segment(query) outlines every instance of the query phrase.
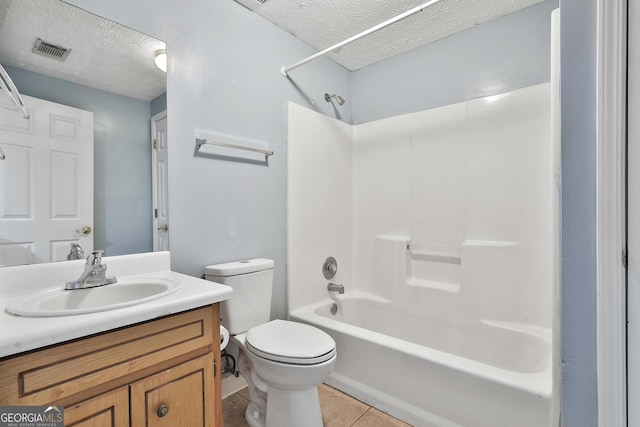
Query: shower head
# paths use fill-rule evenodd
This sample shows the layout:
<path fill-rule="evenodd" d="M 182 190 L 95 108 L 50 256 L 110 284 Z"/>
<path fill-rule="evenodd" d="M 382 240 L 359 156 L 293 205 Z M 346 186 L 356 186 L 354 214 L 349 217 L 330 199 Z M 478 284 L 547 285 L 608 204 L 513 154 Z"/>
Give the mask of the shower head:
<path fill-rule="evenodd" d="M 331 102 L 331 98 L 335 98 L 338 103 L 340 106 L 344 105 L 346 101 L 340 96 L 335 94 L 331 94 L 325 93 L 324 98 L 326 102 Z"/>

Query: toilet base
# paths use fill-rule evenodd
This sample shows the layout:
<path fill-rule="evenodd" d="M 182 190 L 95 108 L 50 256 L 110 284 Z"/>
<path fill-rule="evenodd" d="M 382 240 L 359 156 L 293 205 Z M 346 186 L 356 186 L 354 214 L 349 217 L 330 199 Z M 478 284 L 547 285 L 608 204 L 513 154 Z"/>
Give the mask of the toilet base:
<path fill-rule="evenodd" d="M 297 427 L 301 426 L 310 427 L 323 427 L 323 423 L 317 389 L 317 386 L 311 389 L 303 391 L 298 390 L 294 392 L 270 388 L 268 395 L 267 411 L 266 418 L 264 412 L 253 403 L 249 403 L 245 411 L 245 418 L 250 427 Z"/>
<path fill-rule="evenodd" d="M 245 411 L 245 418 L 250 427 L 265 427 L 265 416 L 264 412 L 257 407 L 254 403 L 249 403 Z"/>
<path fill-rule="evenodd" d="M 283 390 L 276 388 L 270 387 L 267 394 L 267 406 L 265 427 L 296 427 L 300 426 L 311 427 L 323 427 L 322 417 L 317 387 L 315 386 L 306 390 Z"/>
<path fill-rule="evenodd" d="M 239 372 L 247 382 L 251 402 L 245 412 L 245 418 L 251 427 L 323 427 L 323 423 L 317 386 L 329 375 L 335 363 L 335 354 L 331 359 L 315 365 L 291 365 L 260 358 L 245 349 L 244 333 L 231 338 L 239 345 L 238 368 Z"/>

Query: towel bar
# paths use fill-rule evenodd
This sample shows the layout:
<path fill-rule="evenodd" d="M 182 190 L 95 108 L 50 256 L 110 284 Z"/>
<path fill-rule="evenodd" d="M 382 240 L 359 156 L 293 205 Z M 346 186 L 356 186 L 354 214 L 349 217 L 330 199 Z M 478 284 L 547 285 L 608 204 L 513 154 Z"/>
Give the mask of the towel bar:
<path fill-rule="evenodd" d="M 206 139 L 196 138 L 196 150 L 200 150 L 201 146 L 205 144 L 219 146 L 227 148 L 236 149 L 254 152 L 266 155 L 265 156 L 265 162 L 269 157 L 275 153 L 273 151 L 254 148 L 244 146 L 240 145 L 217 142 L 211 142 Z"/>

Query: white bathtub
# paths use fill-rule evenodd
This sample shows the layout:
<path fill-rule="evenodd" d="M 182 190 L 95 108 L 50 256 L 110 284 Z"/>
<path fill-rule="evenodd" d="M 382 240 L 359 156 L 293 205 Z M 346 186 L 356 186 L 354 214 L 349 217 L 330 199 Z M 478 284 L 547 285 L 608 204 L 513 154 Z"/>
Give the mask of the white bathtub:
<path fill-rule="evenodd" d="M 548 331 L 530 326 L 486 321 L 461 323 L 403 312 L 403 307 L 395 307 L 390 303 L 370 297 L 366 294 L 351 293 L 340 297 L 338 314 L 330 314 L 331 299 L 293 311 L 290 319 L 315 325 L 329 333 L 336 340 L 338 356 L 334 371 L 327 383 L 415 426 L 514 427 L 547 427 L 552 425 L 552 382 L 551 345 Z"/>

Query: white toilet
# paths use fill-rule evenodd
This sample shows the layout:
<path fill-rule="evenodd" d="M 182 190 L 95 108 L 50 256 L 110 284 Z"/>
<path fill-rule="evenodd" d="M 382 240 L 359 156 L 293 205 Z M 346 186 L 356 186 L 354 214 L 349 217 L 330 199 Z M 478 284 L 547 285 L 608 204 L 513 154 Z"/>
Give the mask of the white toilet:
<path fill-rule="evenodd" d="M 240 348 L 237 369 L 248 383 L 251 402 L 244 413 L 248 424 L 253 427 L 319 427 L 323 425 L 317 389 L 317 385 L 321 383 L 330 375 L 336 360 L 335 342 L 328 334 L 310 325 L 282 320 L 269 321 L 270 314 L 274 261 L 267 259 L 253 259 L 209 266 L 205 267 L 205 279 L 231 286 L 234 292 L 232 298 L 221 303 L 222 325 L 229 331 L 231 338 Z"/>

